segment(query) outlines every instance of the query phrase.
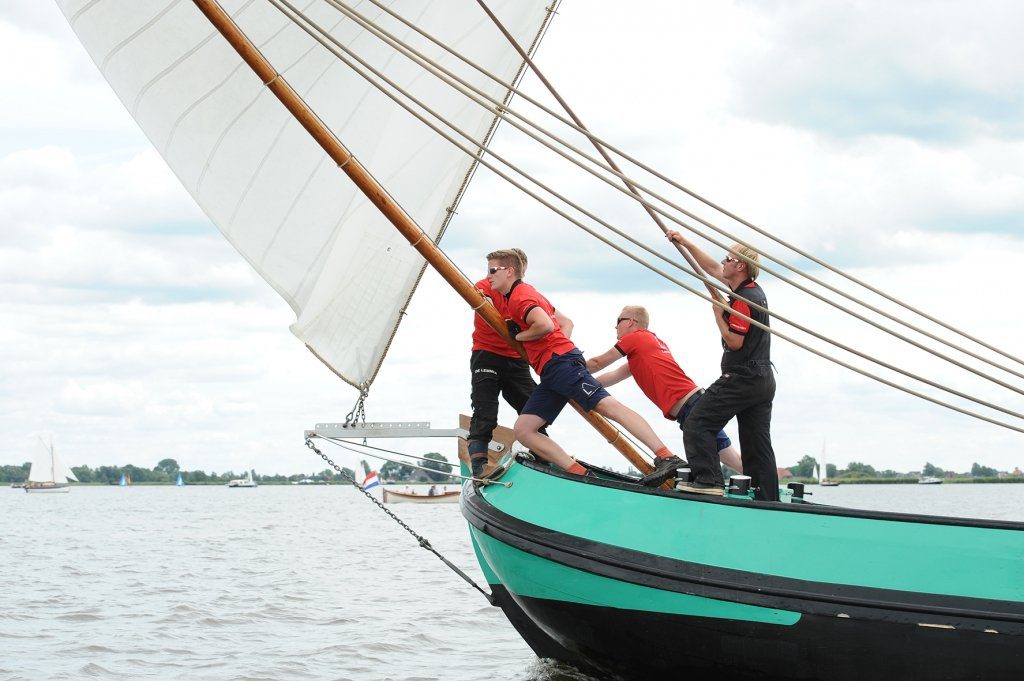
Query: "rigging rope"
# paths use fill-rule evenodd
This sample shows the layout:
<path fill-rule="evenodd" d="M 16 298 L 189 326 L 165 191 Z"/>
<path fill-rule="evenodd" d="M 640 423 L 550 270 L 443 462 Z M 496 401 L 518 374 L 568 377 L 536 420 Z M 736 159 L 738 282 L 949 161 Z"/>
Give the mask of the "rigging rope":
<path fill-rule="evenodd" d="M 307 447 L 317 454 L 341 476 L 361 492 L 372 502 L 417 540 L 419 546 L 432 553 L 447 566 L 486 598 L 491 605 L 497 605 L 494 596 L 483 589 L 469 576 L 445 557 L 433 547 L 427 539 L 416 532 L 395 514 L 387 508 L 350 476 L 330 458 L 318 449 L 308 436 L 305 441 Z"/>
<path fill-rule="evenodd" d="M 480 106 L 496 113 L 529 137 L 596 178 L 641 204 L 665 232 L 665 228 L 655 213 L 663 215 L 674 223 L 728 251 L 729 246 L 645 200 L 639 193 L 639 188 L 670 207 L 743 245 L 750 245 L 733 234 L 721 229 L 623 174 L 614 163 L 605 164 L 513 110 L 502 106 L 492 109 L 473 94 L 499 105 L 496 100 L 380 27 L 339 0 L 325 0 L 332 5 L 458 92 Z M 803 292 L 873 327 L 980 377 L 1022 395 L 1024 390 L 965 364 L 862 315 L 800 284 L 763 263 L 761 269 Z M 759 251 L 767 258 L 827 289 L 876 313 L 906 326 L 930 338 L 1024 380 L 1024 373 L 1018 372 L 907 323 L 894 315 L 857 299 L 837 288 L 767 253 Z M 590 163 L 616 175 L 626 184 L 626 189 L 531 132 L 516 122 L 508 119 L 505 112 L 511 113 Z M 494 154 L 490 149 L 485 151 L 564 202 L 661 259 L 668 261 L 654 251 L 611 227 Z M 345 51 L 394 88 L 484 151 L 484 147 L 369 66 L 350 50 L 343 47 Z M 714 287 L 726 293 L 726 289 L 700 274 L 696 266 L 683 249 L 678 248 L 694 271 L 689 273 L 701 280 L 710 291 Z M 574 128 L 585 134 L 601 152 L 603 143 L 584 127 L 573 124 Z M 317 27 L 322 34 L 333 40 L 329 32 Z M 315 23 L 296 11 L 306 22 Z M 737 254 L 742 259 L 750 263 L 747 257 Z M 674 267 L 688 271 L 673 262 Z M 501 80 L 491 76 L 498 83 L 504 84 Z M 466 153 L 479 156 L 463 149 Z M 784 319 L 776 313 L 776 318 Z"/>
<path fill-rule="evenodd" d="M 801 256 L 891 302 L 971 341 L 1018 363 L 1024 364 L 1023 360 L 958 329 L 949 324 L 905 303 L 788 242 L 779 238 L 700 195 L 606 141 L 594 135 L 587 129 L 566 118 L 526 93 L 513 89 L 520 97 L 560 122 L 584 135 L 595 144 L 610 151 L 656 178 L 683 192 L 696 200 Z M 820 280 L 810 274 L 776 259 L 771 259 L 841 296 L 859 304 L 874 312 L 974 358 L 1016 375 L 1020 375 L 986 358 L 915 326 L 908 321 L 890 314 Z M 493 74 L 376 0 L 369 2 L 431 42 L 488 78 L 502 86 L 512 87 Z M 753 247 L 746 242 L 693 215 L 694 219 L 743 245 Z M 523 120 L 552 138 L 561 142 L 558 138 L 510 108 L 509 113 Z M 337 0 L 328 0 L 331 4 L 338 5 Z"/>
<path fill-rule="evenodd" d="M 464 476 L 459 473 L 440 471 L 436 469 L 386 458 L 386 457 L 351 448 L 355 446 L 385 452 L 394 455 L 422 461 L 427 460 L 423 457 L 404 453 L 368 445 L 365 441 L 361 443 L 351 442 L 341 438 L 318 435 L 318 437 L 348 451 L 380 460 L 424 471 L 428 473 L 443 473 L 451 478 L 457 478 L 464 481 L 471 481 L 485 485 L 497 484 L 509 488 L 513 483 L 500 481 L 488 478 L 478 478 L 471 476 Z M 457 465 L 444 462 L 438 462 L 451 468 Z"/>
<path fill-rule="evenodd" d="M 713 304 L 724 307 L 724 303 L 712 299 L 617 245 L 523 186 L 482 158 L 482 153 L 487 153 L 557 198 L 628 241 L 689 274 L 724 291 L 728 290 L 703 276 L 689 271 L 587 211 L 531 177 L 492 151 L 481 149 L 476 153 L 462 145 L 369 77 L 344 56 L 328 45 L 306 25 L 296 20 L 296 24 L 372 85 L 449 142 L 471 156 L 481 156 L 480 163 L 528 195 L 607 245 L 661 276 Z M 801 348 L 838 365 L 906 393 L 966 415 L 1019 432 L 1024 432 L 1024 428 L 1011 425 L 934 398 L 856 367 L 813 348 L 776 330 L 772 330 L 747 316 L 734 312 L 732 313 Z M 845 345 L 801 325 L 777 313 L 773 313 L 774 317 L 805 333 L 892 371 L 973 402 L 1018 418 L 1024 418 L 1024 415 L 969 395 L 914 374 Z M 369 71 L 452 129 L 479 146 L 474 140 L 371 66 L 310 19 L 299 12 L 286 0 L 270 0 L 278 9 L 295 21 L 280 5 L 286 5 L 314 29 L 324 34 L 329 41 L 361 64 Z M 750 303 L 752 307 L 762 309 L 754 303 Z M 327 0 L 333 5 L 337 0 Z"/>

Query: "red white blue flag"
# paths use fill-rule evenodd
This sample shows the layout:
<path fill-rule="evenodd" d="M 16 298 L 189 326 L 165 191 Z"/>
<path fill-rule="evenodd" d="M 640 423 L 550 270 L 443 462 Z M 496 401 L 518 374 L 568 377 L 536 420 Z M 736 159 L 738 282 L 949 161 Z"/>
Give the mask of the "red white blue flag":
<path fill-rule="evenodd" d="M 380 485 L 377 475 L 376 471 L 371 471 L 366 477 L 362 484 L 362 489 L 367 490 Z"/>

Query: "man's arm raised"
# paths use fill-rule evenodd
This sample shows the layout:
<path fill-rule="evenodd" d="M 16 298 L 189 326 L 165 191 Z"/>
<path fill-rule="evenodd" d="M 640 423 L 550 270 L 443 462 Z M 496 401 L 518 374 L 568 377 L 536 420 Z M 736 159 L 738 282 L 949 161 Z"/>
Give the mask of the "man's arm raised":
<path fill-rule="evenodd" d="M 722 264 L 716 260 L 679 232 L 674 230 L 667 230 L 666 236 L 670 242 L 676 243 L 681 245 L 689 251 L 703 271 L 710 276 L 724 283 L 727 283 L 724 278 L 724 273 Z"/>

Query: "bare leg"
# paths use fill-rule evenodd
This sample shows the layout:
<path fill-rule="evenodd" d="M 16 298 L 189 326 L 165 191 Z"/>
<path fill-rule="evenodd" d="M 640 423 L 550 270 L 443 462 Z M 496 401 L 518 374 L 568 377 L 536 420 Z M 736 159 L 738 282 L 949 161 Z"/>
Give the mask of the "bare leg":
<path fill-rule="evenodd" d="M 514 426 L 514 433 L 516 438 L 520 443 L 545 460 L 558 466 L 564 470 L 576 463 L 574 459 L 570 456 L 552 439 L 537 431 L 546 425 L 545 421 L 538 416 L 531 414 L 522 414 L 517 419 Z"/>
<path fill-rule="evenodd" d="M 741 474 L 743 471 L 740 453 L 734 445 L 730 445 L 730 446 L 718 451 L 722 463 Z"/>
<path fill-rule="evenodd" d="M 666 446 L 663 443 L 643 417 L 623 404 L 613 397 L 609 396 L 603 399 L 594 407 L 594 411 L 624 427 L 628 432 L 639 440 L 653 452 L 657 452 Z"/>

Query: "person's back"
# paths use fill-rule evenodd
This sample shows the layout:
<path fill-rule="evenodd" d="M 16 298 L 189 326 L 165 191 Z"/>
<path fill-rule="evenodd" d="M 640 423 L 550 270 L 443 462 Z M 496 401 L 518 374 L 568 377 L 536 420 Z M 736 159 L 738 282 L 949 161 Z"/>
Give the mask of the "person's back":
<path fill-rule="evenodd" d="M 743 344 L 734 351 L 722 340 L 723 353 L 720 367 L 723 372 L 745 366 L 767 366 L 770 362 L 770 350 L 771 334 L 758 326 L 726 310 L 723 315 L 731 331 L 744 336 Z M 731 310 L 745 315 L 765 326 L 770 326 L 769 314 L 765 311 L 768 306 L 766 296 L 760 285 L 748 278 L 738 286 L 729 300 Z M 765 309 L 752 308 L 747 301 Z"/>
<path fill-rule="evenodd" d="M 647 329 L 638 329 L 619 338 L 616 346 L 626 357 L 630 371 L 640 389 L 663 413 L 666 418 L 673 418 L 672 410 L 679 400 L 696 390 L 697 386 L 685 373 L 674 358 L 667 345 L 652 332 Z"/>

